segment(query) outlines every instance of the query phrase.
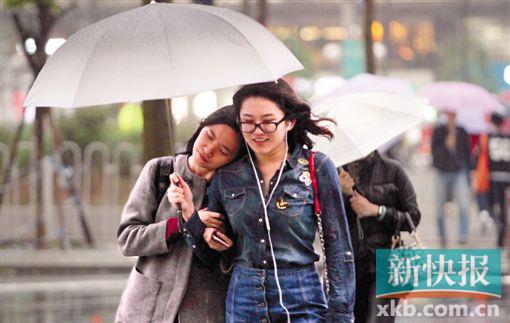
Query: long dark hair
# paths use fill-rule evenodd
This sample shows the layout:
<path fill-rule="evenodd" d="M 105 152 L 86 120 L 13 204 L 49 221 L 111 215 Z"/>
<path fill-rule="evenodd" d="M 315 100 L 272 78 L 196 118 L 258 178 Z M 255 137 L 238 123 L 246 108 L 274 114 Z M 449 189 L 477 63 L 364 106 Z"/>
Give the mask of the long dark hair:
<path fill-rule="evenodd" d="M 308 133 L 315 135 L 324 136 L 331 140 L 334 135 L 329 129 L 319 124 L 325 121 L 337 124 L 333 119 L 315 116 L 311 112 L 311 108 L 308 102 L 298 96 L 286 81 L 280 79 L 276 82 L 269 82 L 253 84 L 243 86 L 234 94 L 233 99 L 234 106 L 239 117 L 242 104 L 247 98 L 254 97 L 262 97 L 267 99 L 278 105 L 285 114 L 286 120 L 296 120 L 295 126 L 289 131 L 288 136 L 289 150 L 293 151 L 297 144 L 306 145 L 311 149 L 313 145 L 312 140 L 308 137 Z"/>
<path fill-rule="evenodd" d="M 179 154 L 187 154 L 191 155 L 193 151 L 193 147 L 197 138 L 204 127 L 209 126 L 220 124 L 226 125 L 232 128 L 236 132 L 239 142 L 239 152 L 234 160 L 236 160 L 242 156 L 246 153 L 246 151 L 243 138 L 237 122 L 237 112 L 233 105 L 228 105 L 230 106 L 225 106 L 217 110 L 201 121 L 198 127 L 194 133 L 190 138 L 187 143 L 184 151 Z"/>

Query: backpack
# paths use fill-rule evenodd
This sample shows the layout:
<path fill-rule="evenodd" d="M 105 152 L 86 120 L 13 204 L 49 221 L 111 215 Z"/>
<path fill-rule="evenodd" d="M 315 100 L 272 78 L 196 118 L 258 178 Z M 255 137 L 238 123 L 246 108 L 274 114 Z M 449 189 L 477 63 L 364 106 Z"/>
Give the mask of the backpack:
<path fill-rule="evenodd" d="M 159 205 L 165 194 L 167 190 L 170 185 L 170 181 L 169 176 L 174 171 L 174 167 L 173 163 L 175 158 L 170 156 L 170 157 L 162 157 L 157 160 L 156 172 L 154 180 L 155 180 L 154 184 L 156 189 L 156 193 L 157 203 Z"/>

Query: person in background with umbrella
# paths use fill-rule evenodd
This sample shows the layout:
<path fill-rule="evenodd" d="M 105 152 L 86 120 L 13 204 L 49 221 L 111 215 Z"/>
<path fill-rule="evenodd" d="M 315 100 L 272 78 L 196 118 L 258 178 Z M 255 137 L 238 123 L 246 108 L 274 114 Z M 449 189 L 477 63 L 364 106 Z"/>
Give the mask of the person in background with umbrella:
<path fill-rule="evenodd" d="M 290 86 L 283 80 L 243 86 L 235 94 L 233 100 L 238 113 L 242 133 L 248 147 L 248 155 L 236 162 L 220 169 L 216 174 L 208 191 L 210 211 L 226 212 L 226 227 L 231 229 L 225 235 L 210 227 L 204 230 L 204 239 L 212 249 L 219 251 L 229 250 L 232 254 L 234 267 L 227 297 L 227 322 L 283 322 L 352 322 L 354 299 L 354 268 L 352 250 L 337 172 L 332 161 L 320 152 L 314 158 L 319 192 L 318 197 L 323 211 L 321 217 L 325 243 L 326 262 L 330 287 L 327 301 L 315 264 L 319 258 L 312 247 L 318 226 L 314 212 L 314 198 L 310 168 L 310 150 L 303 146 L 311 147 L 312 143 L 308 133 L 330 137 L 332 133 L 318 123 L 329 119 L 313 117 L 309 104 L 297 96 Z M 217 241 L 218 236 L 227 242 L 226 246 Z"/>
<path fill-rule="evenodd" d="M 488 196 L 489 212 L 496 224 L 498 229 L 498 235 L 497 246 L 503 248 L 505 245 L 505 240 L 507 231 L 508 213 L 508 204 L 506 196 L 506 192 L 510 185 L 510 134 L 503 132 L 504 117 L 498 113 L 492 113 L 490 117 L 490 131 L 487 137 L 488 162 L 489 178 L 489 192 Z"/>
<path fill-rule="evenodd" d="M 410 231 L 411 227 L 406 220 L 406 212 L 416 227 L 420 223 L 421 215 L 417 203 L 416 196 L 413 186 L 405 172 L 398 162 L 381 156 L 377 150 L 365 157 L 339 168 L 340 181 L 346 204 L 346 211 L 355 255 L 356 277 L 356 293 L 355 314 L 356 322 L 394 322 L 395 316 L 376 317 L 377 305 L 383 305 L 390 304 L 392 299 L 375 299 L 376 263 L 375 251 L 379 248 L 388 249 L 392 248 L 392 237 L 396 230 Z"/>
<path fill-rule="evenodd" d="M 123 293 L 117 313 L 116 322 L 204 322 L 225 322 L 224 308 L 228 279 L 220 273 L 213 273 L 198 259 L 193 255 L 192 247 L 187 246 L 184 239 L 191 227 L 206 225 L 218 229 L 222 226 L 220 214 L 203 210 L 191 215 L 186 210 L 195 208 L 200 209 L 207 204 L 205 194 L 210 181 L 216 169 L 234 160 L 243 154 L 244 148 L 236 120 L 237 114 L 232 106 L 227 106 L 213 113 L 202 122 L 187 144 L 185 152 L 174 157 L 165 157 L 153 159 L 146 164 L 134 187 L 124 208 L 117 234 L 120 249 L 124 256 L 139 256 L 131 273 L 126 288 Z M 168 181 L 168 175 L 162 175 L 164 164 L 168 172 L 175 172 L 171 179 L 193 192 L 194 199 L 188 202 L 183 200 L 183 189 L 173 185 L 167 192 L 164 183 L 160 182 L 161 175 Z M 182 202 L 182 213 L 170 203 L 176 205 Z"/>
<path fill-rule="evenodd" d="M 471 193 L 469 183 L 470 159 L 470 141 L 468 133 L 460 126 L 456 122 L 456 113 L 452 111 L 446 111 L 447 122 L 444 124 L 440 124 L 434 128 L 431 140 L 431 149 L 433 164 L 437 171 L 436 187 L 437 215 L 437 221 L 441 245 L 444 249 L 447 245 L 446 230 L 444 222 L 444 204 L 448 201 L 450 196 L 456 201 L 460 210 L 459 217 L 459 243 L 464 245 L 467 241 L 469 232 L 469 209 L 471 201 L 470 197 Z"/>

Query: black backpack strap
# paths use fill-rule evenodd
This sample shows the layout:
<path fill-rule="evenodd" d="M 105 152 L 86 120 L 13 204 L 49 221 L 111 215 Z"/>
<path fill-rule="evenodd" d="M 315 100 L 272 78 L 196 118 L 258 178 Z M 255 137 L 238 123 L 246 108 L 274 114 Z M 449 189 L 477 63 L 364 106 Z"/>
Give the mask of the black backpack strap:
<path fill-rule="evenodd" d="M 170 185 L 169 174 L 173 173 L 174 169 L 173 165 L 174 157 L 162 157 L 157 160 L 155 181 L 155 185 L 157 196 L 157 202 L 159 206 L 159 204 L 163 198 L 167 190 Z"/>

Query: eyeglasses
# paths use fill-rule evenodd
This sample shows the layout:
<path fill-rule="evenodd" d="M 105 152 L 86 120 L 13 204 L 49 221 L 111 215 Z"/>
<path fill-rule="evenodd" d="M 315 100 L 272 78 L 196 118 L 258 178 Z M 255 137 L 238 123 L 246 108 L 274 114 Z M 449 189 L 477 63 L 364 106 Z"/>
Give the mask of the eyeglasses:
<path fill-rule="evenodd" d="M 280 121 L 276 122 L 265 121 L 260 123 L 246 122 L 239 122 L 241 129 L 242 132 L 247 133 L 251 133 L 255 132 L 256 128 L 260 128 L 262 132 L 267 133 L 274 133 L 277 129 L 278 125 L 283 122 L 286 118 L 285 115 Z"/>

